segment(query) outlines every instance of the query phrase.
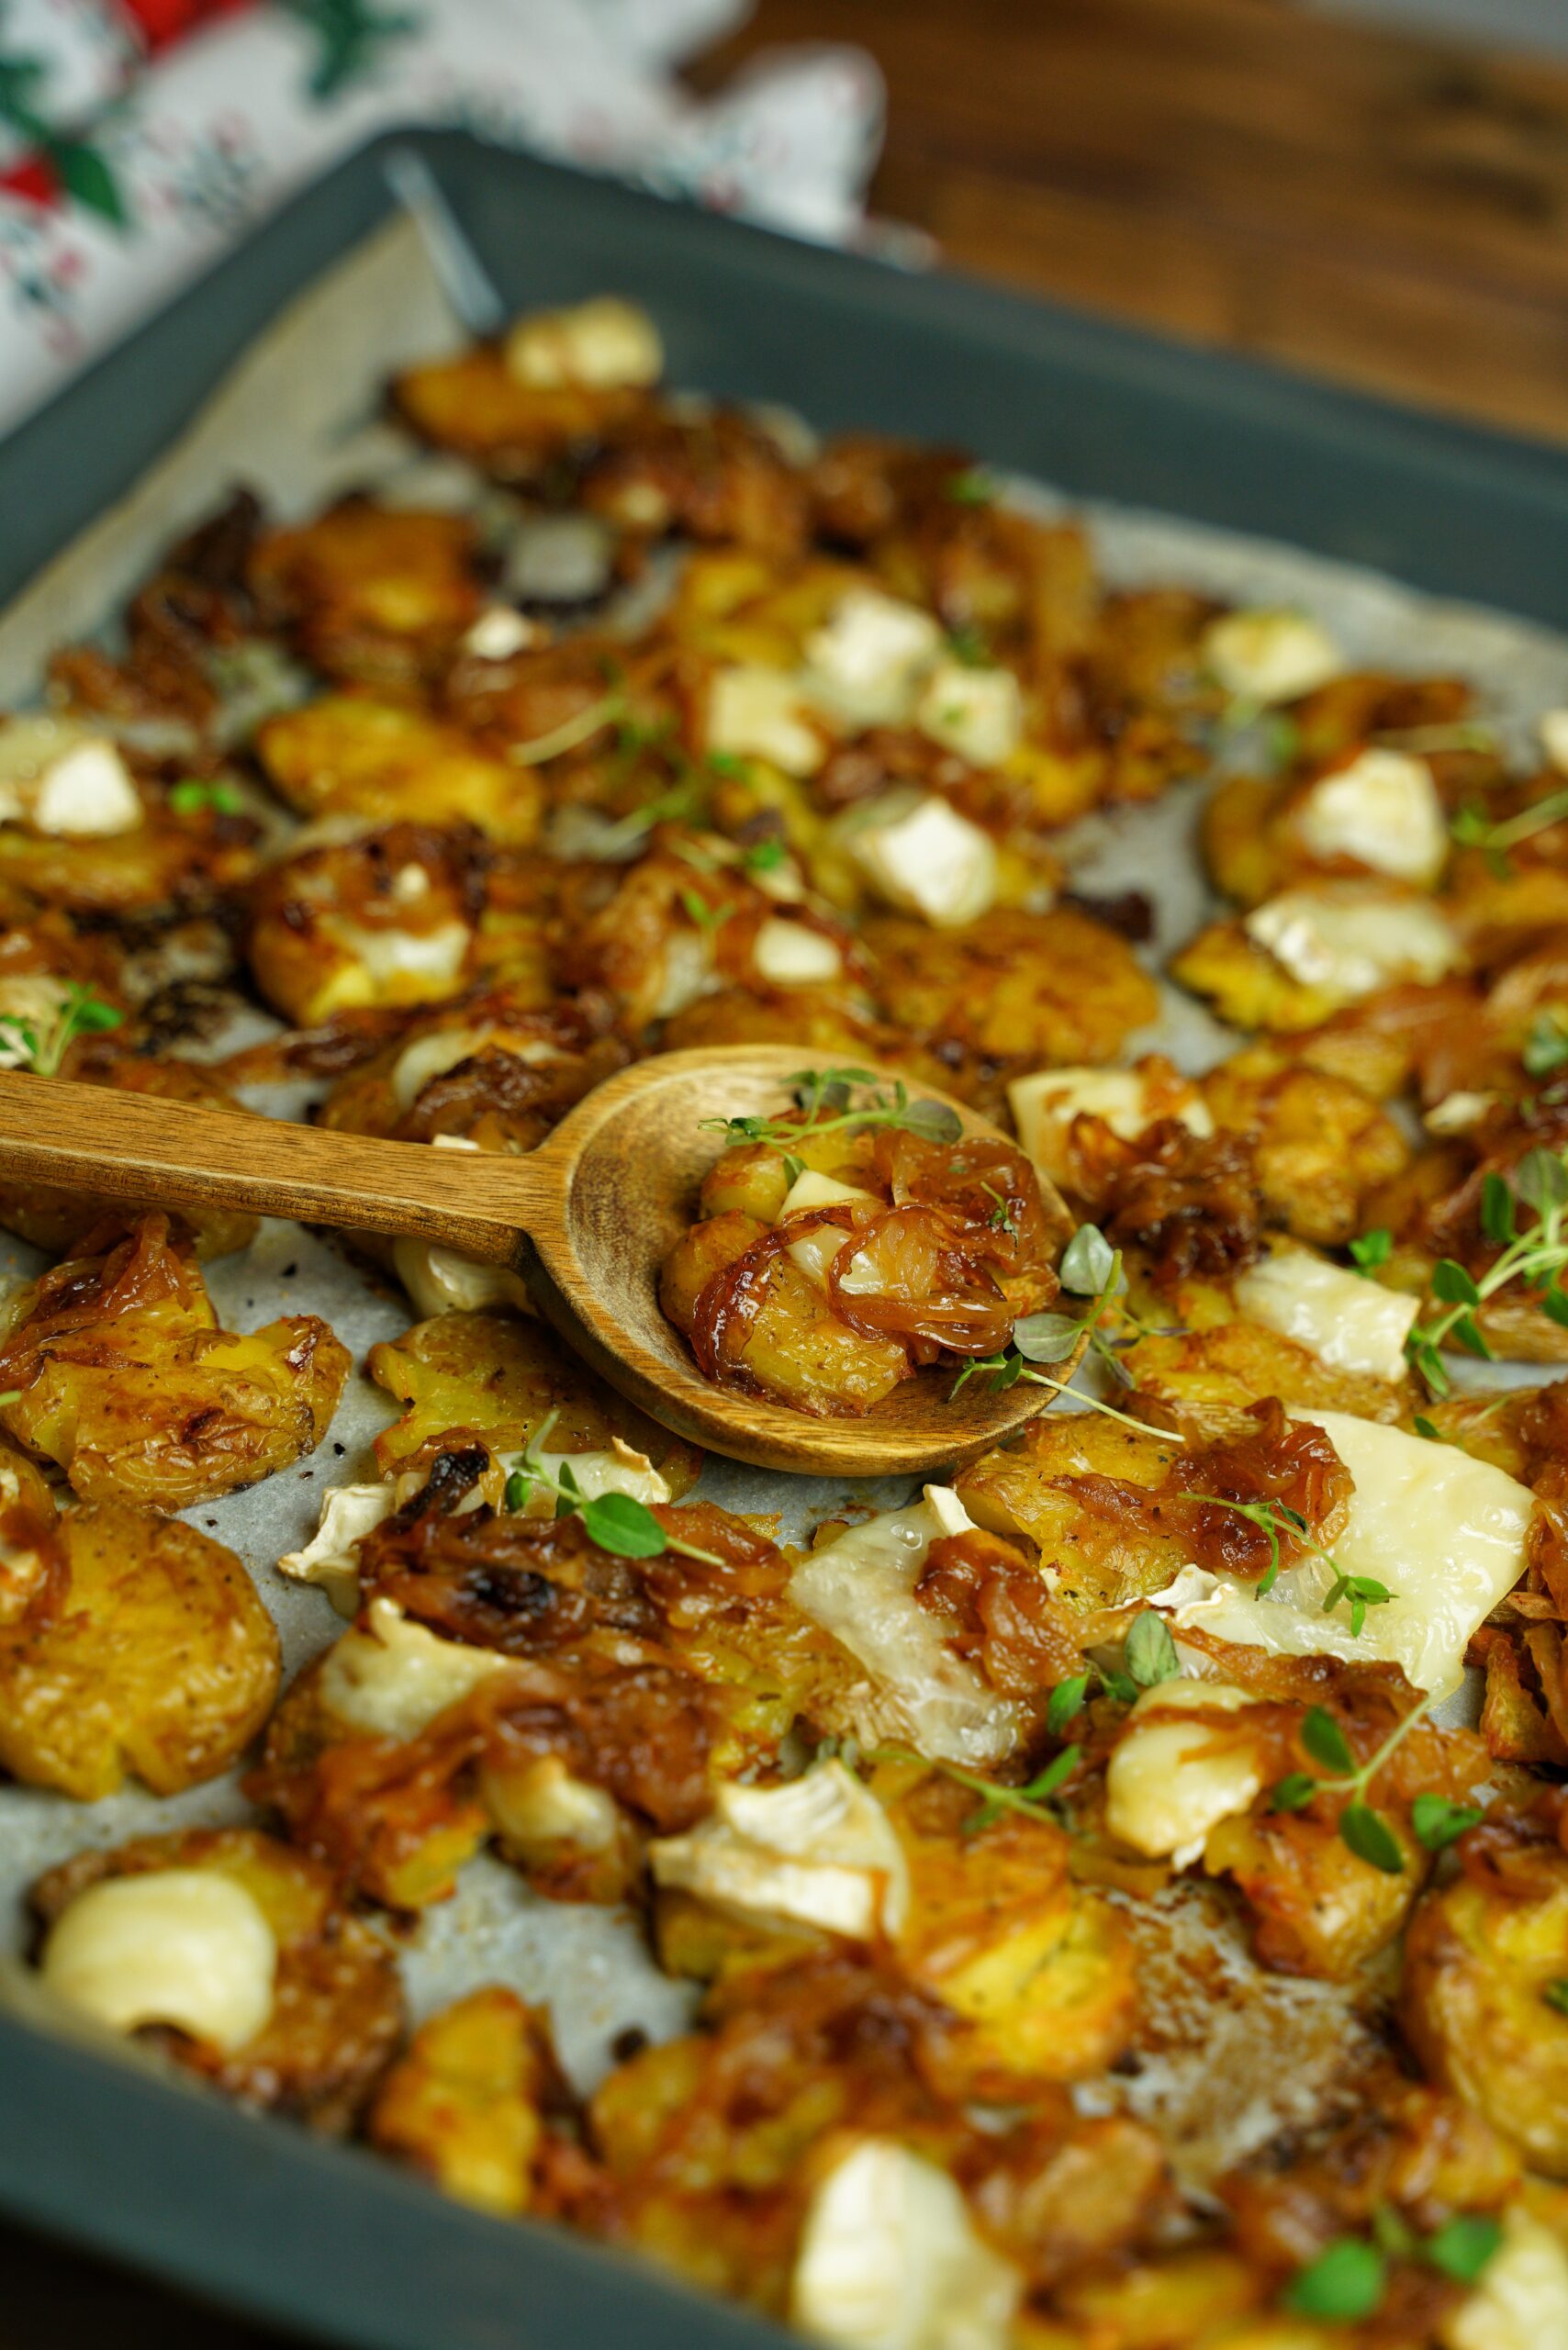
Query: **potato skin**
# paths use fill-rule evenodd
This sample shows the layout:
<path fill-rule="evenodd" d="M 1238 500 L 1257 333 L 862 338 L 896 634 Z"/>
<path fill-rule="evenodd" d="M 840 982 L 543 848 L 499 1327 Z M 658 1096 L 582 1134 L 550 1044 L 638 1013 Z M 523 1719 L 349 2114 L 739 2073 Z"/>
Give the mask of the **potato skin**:
<path fill-rule="evenodd" d="M 938 932 L 905 916 L 873 916 L 863 927 L 879 991 L 903 1026 L 942 1045 L 946 1054 L 995 1061 L 1027 1061 L 1032 1067 L 1107 1061 L 1129 1033 L 1158 1017 L 1159 993 L 1124 940 L 1101 923 L 1068 907 L 1039 914 L 997 907 L 978 923 Z"/>
<path fill-rule="evenodd" d="M 236 1554 L 197 1529 L 122 1504 L 87 1504 L 63 1514 L 53 1533 L 54 1570 L 25 1615 L 0 1630 L 0 1761 L 17 1778 L 91 1802 L 115 1793 L 131 1771 L 158 1795 L 170 1795 L 219 1774 L 234 1761 L 264 1722 L 279 1686 L 280 1653 L 276 1630 Z"/>
<path fill-rule="evenodd" d="M 472 823 L 495 840 L 525 846 L 538 836 L 543 797 L 533 770 L 497 758 L 459 728 L 417 709 L 364 695 L 329 695 L 267 721 L 258 731 L 255 748 L 266 776 L 282 797 L 304 815 L 350 815 L 376 825 L 405 822 Z"/>
<path fill-rule="evenodd" d="M 533 2199 L 535 2165 L 544 2129 L 543 2106 L 556 2078 L 545 2026 L 511 1990 L 496 1985 L 473 1991 L 421 2025 L 382 2083 L 368 2121 L 368 2138 L 378 2149 L 421 2170 L 444 2192 L 476 2208 L 512 2218 L 526 2210 Z"/>
<path fill-rule="evenodd" d="M 187 1242 L 173 1237 L 167 1216 L 149 1214 L 120 1234 L 108 1225 L 87 1237 L 84 1252 L 27 1287 L 13 1303 L 0 1360 L 0 1384 L 20 1388 L 19 1399 L 0 1411 L 0 1426 L 28 1449 L 58 1461 L 83 1500 L 131 1502 L 174 1511 L 238 1489 L 289 1464 L 321 1441 L 346 1380 L 351 1358 L 325 1323 L 311 1315 L 289 1316 L 248 1335 L 220 1331 Z"/>
<path fill-rule="evenodd" d="M 330 2134 L 351 2128 L 393 2054 L 403 2023 L 401 1985 L 392 1956 L 380 1936 L 338 1904 L 330 1874 L 322 1864 L 256 1829 L 188 1830 L 139 1839 L 110 1851 L 87 1850 L 45 1874 L 31 1889 L 30 1905 L 42 1928 L 49 1928 L 76 1897 L 105 1879 L 166 1869 L 209 1869 L 233 1878 L 256 1900 L 277 1939 L 278 1958 L 273 2016 L 252 2040 L 227 2054 L 170 2028 L 150 2027 L 142 2033 L 172 2059 L 244 2103 L 292 2115 Z"/>
<path fill-rule="evenodd" d="M 550 1440 L 553 1450 L 607 1449 L 617 1434 L 647 1455 L 678 1498 L 694 1483 L 703 1455 L 615 1397 L 536 1325 L 506 1315 L 453 1313 L 415 1325 L 396 1340 L 381 1342 L 370 1350 L 365 1365 L 372 1378 L 406 1406 L 403 1416 L 375 1439 L 375 1456 L 384 1474 L 430 1462 L 439 1450 L 477 1439 L 493 1452 L 521 1450 L 549 1411 L 558 1412 Z"/>
<path fill-rule="evenodd" d="M 1568 1856 L 1540 1845 L 1509 1851 L 1499 1833 L 1491 1854 L 1501 1867 L 1488 1882 L 1478 1863 L 1451 1883 L 1428 1892 L 1418 1903 L 1406 1935 L 1401 2020 L 1427 2071 L 1480 2112 L 1540 2172 L 1568 2180 L 1568 2020 L 1543 1997 L 1549 1986 L 1568 1975 Z"/>

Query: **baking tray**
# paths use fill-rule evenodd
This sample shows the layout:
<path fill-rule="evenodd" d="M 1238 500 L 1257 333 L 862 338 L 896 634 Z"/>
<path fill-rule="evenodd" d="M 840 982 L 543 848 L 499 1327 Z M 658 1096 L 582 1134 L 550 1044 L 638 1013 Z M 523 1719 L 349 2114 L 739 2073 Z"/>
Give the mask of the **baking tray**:
<path fill-rule="evenodd" d="M 1568 576 L 1559 560 L 1568 512 L 1568 456 L 1421 419 L 1224 359 L 1173 348 L 949 278 L 905 278 L 876 264 L 801 247 L 445 135 L 415 136 L 506 297 L 519 306 L 614 286 L 653 307 L 669 344 L 672 378 L 732 397 L 787 401 L 825 428 L 865 425 L 964 441 L 991 462 L 1054 483 L 1075 498 L 1153 509 L 1277 539 L 1546 621 L 1568 621 Z M 778 2341 L 775 2331 L 562 2233 L 465 2213 L 375 2159 L 250 2117 L 192 2089 L 0 2016 L 0 2206 L 250 2311 L 346 2342 L 421 2350 L 619 2338 L 630 2324 L 655 2345 Z M 303 289 L 375 230 L 387 213 L 383 140 L 339 169 L 0 449 L 0 603 L 140 477 L 249 345 Z M 1152 522 L 1123 550 L 1135 573 L 1192 576 L 1190 533 Z M 1568 695 L 1562 647 L 1527 648 L 1528 709 Z M 1418 652 L 1440 666 L 1447 621 L 1427 607 Z M 1388 621 L 1411 644 L 1410 601 L 1387 590 Z M 1218 540 L 1215 587 L 1245 591 Z M 1467 643 L 1484 621 L 1454 614 Z"/>

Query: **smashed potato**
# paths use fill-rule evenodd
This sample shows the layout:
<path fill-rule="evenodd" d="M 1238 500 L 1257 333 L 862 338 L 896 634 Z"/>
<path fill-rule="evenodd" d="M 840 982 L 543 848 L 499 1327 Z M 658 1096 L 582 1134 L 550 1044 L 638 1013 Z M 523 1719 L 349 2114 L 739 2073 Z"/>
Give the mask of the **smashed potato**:
<path fill-rule="evenodd" d="M 82 1252 L 28 1285 L 9 1302 L 0 1349 L 0 1387 L 17 1391 L 17 1400 L 0 1406 L 0 1426 L 28 1449 L 59 1463 L 84 1501 L 126 1501 L 173 1511 L 236 1490 L 293 1462 L 321 1441 L 347 1377 L 351 1358 L 325 1323 L 312 1315 L 288 1316 L 247 1335 L 219 1329 L 188 1241 L 174 1236 L 167 1217 L 155 1214 L 85 1236 Z"/>
<path fill-rule="evenodd" d="M 368 2137 L 381 2150 L 424 2171 L 443 2191 L 476 2207 L 506 2216 L 521 2214 L 532 2200 L 533 2173 L 544 2126 L 543 2109 L 556 2078 L 545 2027 L 511 1991 L 495 1986 L 470 1993 L 422 2024 L 382 2083 L 369 2118 Z"/>
<path fill-rule="evenodd" d="M 234 2050 L 225 2051 L 171 2028 L 151 2025 L 147 2032 L 166 2055 L 246 2103 L 294 2115 L 328 2132 L 349 2129 L 392 2057 L 402 2027 L 402 1998 L 396 1964 L 383 1939 L 338 1904 L 330 1873 L 314 1860 L 255 1829 L 187 1830 L 142 1838 L 110 1851 L 88 1850 L 46 1873 L 32 1888 L 31 1907 L 43 1928 L 52 1928 L 77 1898 L 106 1881 L 164 1871 L 211 1871 L 231 1879 L 256 1903 L 275 1941 L 276 1961 L 270 2015 L 258 2031 Z"/>
<path fill-rule="evenodd" d="M 402 703 L 347 694 L 327 696 L 264 722 L 254 744 L 264 772 L 280 794 L 303 815 L 356 819 L 367 826 L 411 822 L 472 823 L 497 841 L 525 845 L 538 836 L 542 812 L 541 789 L 532 770 L 490 755 L 459 728 Z"/>
<path fill-rule="evenodd" d="M 24 1614 L 0 1627 L 0 1762 L 17 1778 L 91 1802 L 115 1793 L 129 1772 L 158 1794 L 168 1795 L 218 1774 L 239 1756 L 264 1721 L 279 1686 L 280 1657 L 277 1632 L 234 1552 L 197 1529 L 119 1503 L 88 1503 L 64 1513 L 44 1537 L 50 1567 Z"/>
<path fill-rule="evenodd" d="M 1115 1053 L 1130 1033 L 1158 1016 L 1159 993 L 1123 939 L 1092 918 L 1067 907 L 1038 915 L 1015 909 L 997 909 L 979 923 L 940 932 L 903 916 L 873 915 L 862 930 L 879 990 L 903 1024 L 929 1042 L 945 1058 L 1026 1063 L 1031 1067 L 1104 1061 Z"/>

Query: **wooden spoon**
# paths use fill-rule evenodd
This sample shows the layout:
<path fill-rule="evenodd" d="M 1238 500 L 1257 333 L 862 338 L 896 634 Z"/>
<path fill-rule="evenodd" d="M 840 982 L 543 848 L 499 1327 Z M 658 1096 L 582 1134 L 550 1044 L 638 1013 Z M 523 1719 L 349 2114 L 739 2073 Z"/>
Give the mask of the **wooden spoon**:
<path fill-rule="evenodd" d="M 1049 1392 L 1024 1382 L 997 1396 L 976 1379 L 951 1403 L 952 1370 L 919 1372 L 862 1418 L 820 1419 L 708 1382 L 657 1303 L 661 1260 L 690 1220 L 698 1185 L 723 1143 L 702 1121 L 783 1110 L 801 1058 L 799 1047 L 740 1047 L 675 1052 L 639 1061 L 592 1091 L 531 1155 L 471 1152 L 374 1138 L 17 1072 L 0 1072 L 0 1173 L 137 1201 L 245 1209 L 349 1229 L 411 1236 L 521 1271 L 544 1318 L 622 1394 L 687 1440 L 767 1469 L 853 1476 L 921 1472 L 972 1460 L 1041 1410 Z M 998 1130 L 952 1102 L 967 1131 L 994 1138 Z M 1047 1211 L 1068 1212 L 1046 1185 Z"/>

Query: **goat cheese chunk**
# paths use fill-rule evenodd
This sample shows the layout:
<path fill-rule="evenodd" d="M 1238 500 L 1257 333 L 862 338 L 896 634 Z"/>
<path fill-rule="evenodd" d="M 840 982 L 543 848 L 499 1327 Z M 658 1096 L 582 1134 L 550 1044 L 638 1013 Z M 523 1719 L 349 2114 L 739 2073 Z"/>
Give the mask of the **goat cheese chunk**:
<path fill-rule="evenodd" d="M 322 1705 L 339 1720 L 367 1734 L 406 1742 L 487 1679 L 512 1671 L 511 1662 L 503 1655 L 440 1638 L 417 1623 L 408 1621 L 395 1601 L 380 1596 L 370 1603 L 367 1626 L 347 1631 L 329 1651 L 322 1665 L 318 1687 Z"/>
<path fill-rule="evenodd" d="M 322 1587 L 339 1613 L 350 1617 L 357 1611 L 359 1588 L 357 1545 L 398 1506 L 393 1484 L 365 1483 L 330 1488 L 322 1496 L 318 1529 L 308 1545 L 277 1560 L 279 1571 L 291 1579 Z"/>
<path fill-rule="evenodd" d="M 494 604 L 487 607 L 470 625 L 461 639 L 461 650 L 477 660 L 506 661 L 537 642 L 541 632 L 537 625 L 510 604 Z"/>
<path fill-rule="evenodd" d="M 782 1223 L 791 1216 L 842 1203 L 862 1203 L 879 1210 L 885 1203 L 874 1193 L 807 1168 L 794 1181 L 781 1204 L 777 1221 Z M 820 1287 L 826 1289 L 828 1267 L 849 1237 L 846 1229 L 837 1225 L 819 1225 L 790 1244 L 787 1252 L 792 1261 Z"/>
<path fill-rule="evenodd" d="M 928 1484 L 920 1502 L 871 1518 L 832 1539 L 796 1566 L 790 1587 L 795 1606 L 836 1639 L 862 1665 L 869 1679 L 850 1699 L 854 1733 L 868 1745 L 883 1742 L 907 1743 L 926 1758 L 983 1767 L 1005 1757 L 1018 1741 L 1018 1708 L 989 1689 L 970 1665 L 949 1650 L 938 1621 L 918 1603 L 913 1591 L 934 1541 L 974 1528 L 954 1490 Z"/>
<path fill-rule="evenodd" d="M 1538 722 L 1538 733 L 1546 756 L 1550 764 L 1561 772 L 1568 773 L 1568 708 L 1556 708 L 1544 712 Z"/>
<path fill-rule="evenodd" d="M 707 709 L 707 735 L 709 751 L 733 756 L 759 758 L 792 776 L 806 777 L 815 773 L 827 756 L 828 742 L 804 715 L 805 688 L 793 672 L 748 664 L 717 672 L 710 687 Z"/>
<path fill-rule="evenodd" d="M 1005 2350 L 1024 2284 L 1019 2271 L 979 2237 L 959 2188 L 946 2173 L 891 2138 L 867 2137 L 853 2145 L 815 2188 L 806 2214 L 791 2284 L 790 2320 L 802 2332 L 850 2350 Z"/>
<path fill-rule="evenodd" d="M 484 1313 L 498 1307 L 531 1314 L 533 1308 L 523 1279 L 509 1266 L 472 1259 L 449 1248 L 404 1236 L 394 1241 L 392 1252 L 395 1271 L 418 1314 L 425 1319 L 449 1313 Z"/>
<path fill-rule="evenodd" d="M 1295 811 L 1295 829 L 1304 847 L 1319 859 L 1349 858 L 1395 879 L 1428 887 L 1438 879 L 1447 860 L 1450 844 L 1446 816 L 1428 761 L 1393 749 L 1365 749 L 1348 766 L 1320 778 L 1310 787 Z"/>
<path fill-rule="evenodd" d="M 1450 923 L 1430 903 L 1351 886 L 1343 889 L 1292 890 L 1266 901 L 1245 915 L 1247 935 L 1271 954 L 1301 984 L 1324 990 L 1349 1002 L 1402 982 L 1433 983 L 1462 966 L 1465 952 Z"/>
<path fill-rule="evenodd" d="M 1263 1600 L 1228 1580 L 1172 1612 L 1177 1629 L 1197 1628 L 1226 1640 L 1290 1654 L 1330 1653 L 1348 1660 L 1397 1662 L 1415 1685 L 1439 1697 L 1460 1684 L 1466 1647 L 1473 1632 L 1525 1573 L 1526 1540 L 1535 1504 L 1533 1493 L 1495 1465 L 1398 1429 L 1345 1414 L 1313 1410 L 1292 1415 L 1322 1427 L 1355 1481 L 1346 1525 L 1329 1546 L 1340 1572 L 1381 1582 L 1394 1597 L 1368 1607 L 1361 1636 L 1352 1638 L 1347 1607 L 1323 1610 L 1334 1573 L 1327 1562 L 1313 1558 L 1284 1572 Z"/>
<path fill-rule="evenodd" d="M 532 389 L 550 390 L 571 386 L 599 391 L 648 387 L 657 383 L 664 370 L 664 350 L 656 326 L 645 310 L 620 297 L 604 295 L 566 308 L 543 310 L 524 316 L 511 327 L 504 345 L 505 367 L 516 381 Z"/>
<path fill-rule="evenodd" d="M 873 588 L 857 587 L 844 595 L 822 626 L 808 634 L 804 648 L 808 667 L 801 688 L 832 713 L 859 726 L 899 723 L 910 717 L 926 675 L 942 651 L 944 632 L 934 616 L 923 609 Z"/>
<path fill-rule="evenodd" d="M 1182 1867 L 1199 1856 L 1209 1830 L 1222 1819 L 1249 1811 L 1266 1782 L 1259 1750 L 1208 1720 L 1179 1718 L 1197 1712 L 1241 1716 L 1255 1703 L 1246 1691 L 1229 1684 L 1171 1679 L 1141 1692 L 1110 1760 L 1106 1774 L 1106 1825 L 1116 1840 L 1150 1857 L 1174 1857 Z"/>
<path fill-rule="evenodd" d="M 977 767 L 1001 767 L 1017 748 L 1023 733 L 1023 696 L 1018 677 L 1010 667 L 973 666 L 945 658 L 935 666 L 915 709 L 914 723 L 922 733 Z"/>
<path fill-rule="evenodd" d="M 564 1453 L 541 1452 L 532 1457 L 546 1476 L 559 1480 L 563 1466 L 567 1464 L 584 1498 L 592 1500 L 615 1492 L 649 1505 L 668 1503 L 672 1498 L 670 1486 L 647 1456 L 616 1437 L 610 1449 Z M 523 1515 L 554 1516 L 555 1497 L 542 1487 L 537 1487 L 525 1505 Z M 496 1456 L 506 1476 L 529 1468 L 530 1456 L 521 1450 Z"/>
<path fill-rule="evenodd" d="M 805 923 L 770 916 L 760 924 L 753 941 L 753 962 L 759 976 L 769 984 L 782 986 L 834 983 L 843 976 L 843 957 L 836 941 Z"/>
<path fill-rule="evenodd" d="M 1230 613 L 1211 623 L 1200 642 L 1203 664 L 1228 695 L 1239 700 L 1269 706 L 1296 699 L 1339 675 L 1344 665 L 1335 643 L 1318 622 L 1303 612 L 1288 610 L 1256 609 Z"/>
<path fill-rule="evenodd" d="M 546 1039 L 521 1036 L 491 1025 L 436 1029 L 413 1039 L 401 1052 L 391 1069 L 389 1083 L 399 1110 L 408 1110 L 430 1081 L 487 1049 L 507 1052 L 532 1067 L 549 1066 L 566 1058 L 559 1047 Z"/>
<path fill-rule="evenodd" d="M 350 1008 L 363 998 L 349 991 L 356 979 L 376 988 L 403 979 L 454 984 L 461 972 L 472 934 L 467 925 L 457 919 L 418 933 L 398 927 L 360 924 L 340 916 L 331 916 L 321 925 L 339 950 L 353 959 L 346 990 L 328 990 L 335 997 L 330 1008 Z"/>
<path fill-rule="evenodd" d="M 59 837 L 114 837 L 139 828 L 143 821 L 142 806 L 133 780 L 117 746 L 109 739 L 94 737 L 73 745 L 45 767 L 38 783 L 31 811 L 32 822 L 38 831 Z"/>
<path fill-rule="evenodd" d="M 897 910 L 917 914 L 936 927 L 958 926 L 981 917 L 994 902 L 998 883 L 998 853 L 990 836 L 937 795 L 898 789 L 855 811 L 842 835 L 850 856 L 878 896 Z"/>
<path fill-rule="evenodd" d="M 236 1878 L 216 1871 L 172 1868 L 100 1880 L 77 1896 L 55 1920 L 44 1947 L 40 1969 L 43 1982 L 60 1999 L 113 2030 L 129 2032 L 144 2024 L 170 2025 L 228 2054 L 261 2032 L 273 2012 L 277 1951 L 274 1934 L 255 1898 Z"/>
<path fill-rule="evenodd" d="M 1036 1168 L 1053 1182 L 1060 1182 L 1068 1172 L 1067 1148 L 1074 1118 L 1081 1115 L 1098 1118 L 1119 1138 L 1132 1142 L 1159 1116 L 1175 1117 L 1196 1136 L 1208 1137 L 1215 1132 L 1212 1115 L 1194 1086 L 1185 1085 L 1174 1095 L 1168 1078 L 1153 1081 L 1144 1071 L 1071 1067 L 1047 1069 L 1011 1081 L 1007 1095 L 1021 1146 Z"/>
<path fill-rule="evenodd" d="M 1393 1291 L 1301 1249 L 1285 1248 L 1260 1260 L 1238 1277 L 1233 1293 L 1244 1317 L 1300 1343 L 1327 1366 L 1397 1382 L 1406 1368 L 1404 1343 L 1419 1312 L 1420 1299 Z"/>
<path fill-rule="evenodd" d="M 713 1812 L 689 1833 L 653 1841 L 648 1855 L 655 1883 L 688 1893 L 745 1921 L 764 1926 L 803 1925 L 866 1942 L 880 1931 L 895 1935 L 908 1915 L 908 1863 L 881 1803 L 837 1760 L 816 1763 L 796 1779 L 773 1786 L 750 1786 L 729 1781 L 718 1789 Z"/>

